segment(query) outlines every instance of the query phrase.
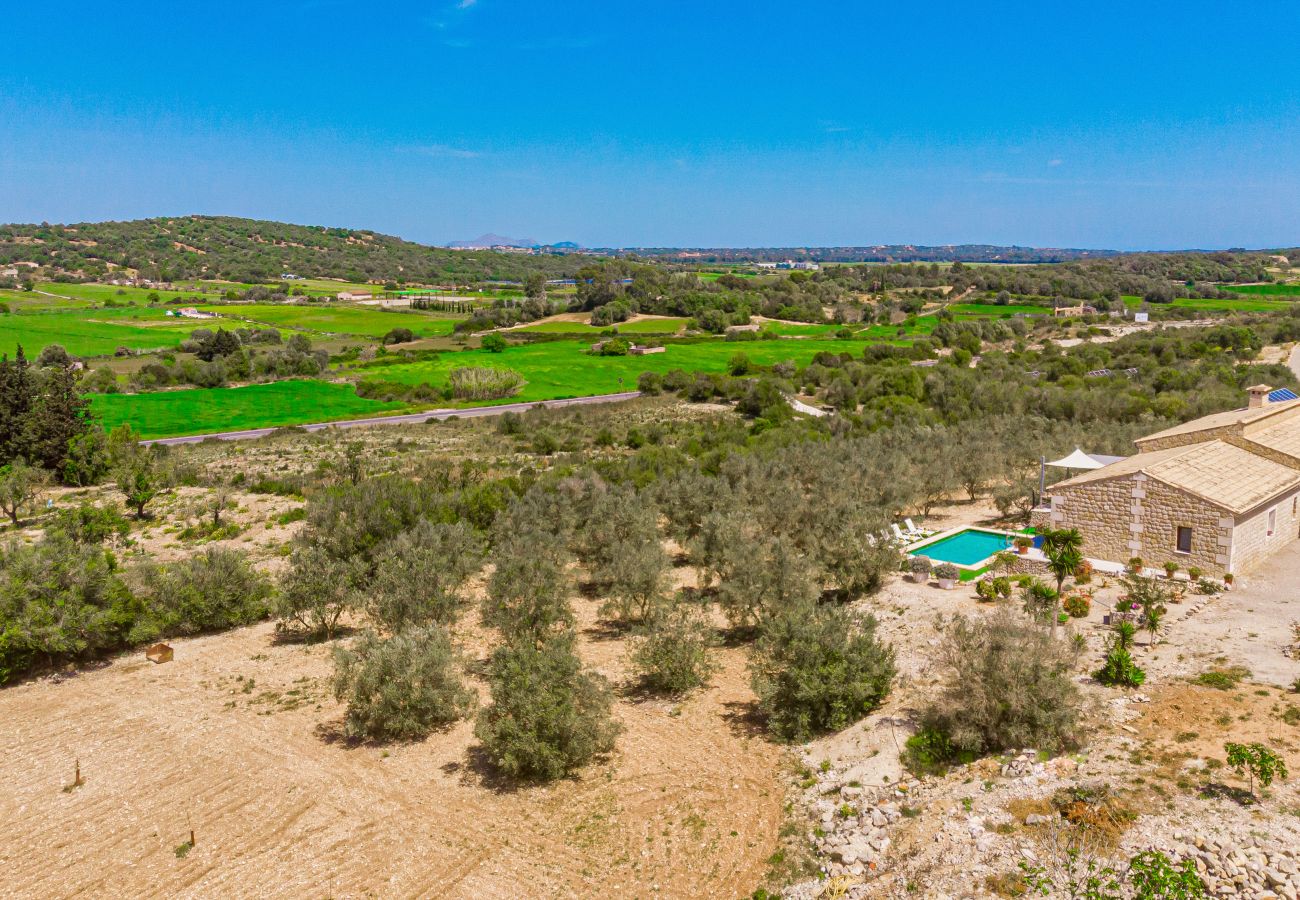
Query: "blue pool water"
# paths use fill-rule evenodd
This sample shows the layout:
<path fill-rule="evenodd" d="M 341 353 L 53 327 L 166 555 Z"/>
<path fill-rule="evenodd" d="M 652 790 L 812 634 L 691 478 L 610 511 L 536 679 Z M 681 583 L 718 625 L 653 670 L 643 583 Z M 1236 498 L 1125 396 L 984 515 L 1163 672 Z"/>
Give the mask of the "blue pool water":
<path fill-rule="evenodd" d="M 1011 548 L 1013 538 L 1005 534 L 974 529 L 967 529 L 910 552 L 911 556 L 926 556 L 933 560 L 967 566 L 971 566 L 981 563 L 999 552 Z"/>

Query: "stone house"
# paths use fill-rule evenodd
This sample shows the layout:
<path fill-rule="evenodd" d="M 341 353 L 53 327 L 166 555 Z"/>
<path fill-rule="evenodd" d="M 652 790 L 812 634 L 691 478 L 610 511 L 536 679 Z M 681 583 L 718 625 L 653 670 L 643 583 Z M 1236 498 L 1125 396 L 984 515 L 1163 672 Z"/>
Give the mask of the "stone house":
<path fill-rule="evenodd" d="M 1087 557 L 1123 563 L 1135 556 L 1154 569 L 1171 560 L 1184 569 L 1195 567 L 1210 575 L 1247 574 L 1275 552 L 1300 537 L 1300 400 L 1269 402 L 1270 387 L 1260 385 L 1249 389 L 1248 407 L 1210 415 L 1137 439 L 1138 454 L 1055 484 L 1048 489 L 1048 505 L 1035 513 L 1036 524 L 1078 528 L 1084 539 L 1083 552 Z"/>

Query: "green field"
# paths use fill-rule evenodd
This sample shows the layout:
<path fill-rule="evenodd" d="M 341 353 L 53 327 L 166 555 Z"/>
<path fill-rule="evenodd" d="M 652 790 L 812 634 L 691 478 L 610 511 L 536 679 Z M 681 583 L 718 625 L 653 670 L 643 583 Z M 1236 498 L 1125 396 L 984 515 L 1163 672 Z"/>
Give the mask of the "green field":
<path fill-rule="evenodd" d="M 290 380 L 237 388 L 196 389 L 136 394 L 92 395 L 92 410 L 107 430 L 127 422 L 146 439 L 364 417 L 402 408 L 403 404 L 358 398 L 352 385 L 308 380 Z"/>
<path fill-rule="evenodd" d="M 734 342 L 719 341 L 669 345 L 664 353 L 641 356 L 593 356 L 586 354 L 587 344 L 576 341 L 559 341 L 513 346 L 498 354 L 479 351 L 441 354 L 434 359 L 377 368 L 371 373 L 361 368 L 360 374 L 373 380 L 412 385 L 426 382 L 440 387 L 446 384 L 448 371 L 460 366 L 485 366 L 514 369 L 528 381 L 520 395 L 509 399 L 529 401 L 610 393 L 635 389 L 638 375 L 647 371 L 663 373 L 673 369 L 717 373 L 727 371 L 729 361 L 736 353 L 744 353 L 753 364 L 766 366 L 787 359 L 806 365 L 819 351 L 861 353 L 861 345 L 834 340 L 809 340 Z"/>
<path fill-rule="evenodd" d="M 599 335 L 614 328 L 622 335 L 647 335 L 652 334 L 669 335 L 679 333 L 685 326 L 687 319 L 675 317 L 652 318 L 620 323 L 614 326 L 594 326 L 582 322 L 562 321 L 543 321 L 510 330 L 531 333 Z"/>
<path fill-rule="evenodd" d="M 831 336 L 843 326 L 838 324 L 828 324 L 798 323 L 782 321 L 766 321 L 761 324 L 761 329 L 782 336 L 804 337 L 811 336 Z"/>
<path fill-rule="evenodd" d="M 452 333 L 454 326 L 460 319 L 453 316 L 429 312 L 409 311 L 386 311 L 376 308 L 345 305 L 234 304 L 230 305 L 203 305 L 204 310 L 272 327 L 301 329 L 307 331 L 374 337 L 381 337 L 393 328 L 401 327 L 408 328 L 420 337 L 446 336 Z"/>
<path fill-rule="evenodd" d="M 1018 304 L 999 305 L 988 304 L 955 303 L 944 307 L 960 319 L 964 317 L 1010 317 L 1018 314 L 1033 315 L 1049 315 L 1052 311 L 1045 307 L 1032 305 Z"/>
<path fill-rule="evenodd" d="M 1277 284 L 1227 285 L 1222 286 L 1224 290 L 1237 293 L 1263 295 L 1300 296 L 1300 283 L 1283 283 Z"/>
<path fill-rule="evenodd" d="M 196 328 L 205 327 L 203 321 L 168 318 L 162 309 L 136 308 L 119 309 L 87 309 L 47 312 L 16 313 L 0 316 L 0 352 L 12 353 L 15 344 L 21 344 L 29 357 L 34 357 L 46 345 L 59 344 L 75 356 L 111 355 L 117 347 L 124 346 L 136 350 L 164 349 L 178 346 Z"/>
<path fill-rule="evenodd" d="M 1290 309 L 1293 302 L 1285 300 L 1273 300 L 1262 297 L 1258 299 L 1221 299 L 1177 298 L 1170 304 L 1149 304 L 1147 308 L 1153 312 L 1157 312 L 1163 307 L 1192 309 L 1210 312 L 1264 312 Z M 1142 297 L 1126 295 L 1122 298 L 1129 309 L 1142 308 L 1144 301 Z"/>
<path fill-rule="evenodd" d="M 58 297 L 35 291 L 28 291 L 5 289 L 0 289 L 0 301 L 8 306 L 11 311 L 20 311 L 85 308 L 91 305 L 91 301 Z"/>

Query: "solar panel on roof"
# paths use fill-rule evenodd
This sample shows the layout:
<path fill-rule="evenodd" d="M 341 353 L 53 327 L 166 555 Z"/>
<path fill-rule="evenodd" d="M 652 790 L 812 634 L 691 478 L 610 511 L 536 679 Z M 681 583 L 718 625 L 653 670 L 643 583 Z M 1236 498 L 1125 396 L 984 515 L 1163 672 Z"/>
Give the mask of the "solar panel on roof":
<path fill-rule="evenodd" d="M 1300 399 L 1300 395 L 1287 388 L 1282 388 L 1271 391 L 1268 396 L 1269 403 L 1277 402 Z"/>

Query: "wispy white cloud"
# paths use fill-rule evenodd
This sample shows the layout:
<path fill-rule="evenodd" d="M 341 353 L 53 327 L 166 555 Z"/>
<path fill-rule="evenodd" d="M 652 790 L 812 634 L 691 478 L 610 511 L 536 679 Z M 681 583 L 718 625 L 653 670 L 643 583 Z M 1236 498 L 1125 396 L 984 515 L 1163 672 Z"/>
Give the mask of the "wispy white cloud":
<path fill-rule="evenodd" d="M 466 10 L 476 5 L 477 0 L 460 0 L 457 4 L 458 9 Z"/>
<path fill-rule="evenodd" d="M 1053 158 L 1048 161 L 1047 165 L 1050 167 L 1058 167 L 1063 164 L 1063 160 L 1059 158 Z"/>

